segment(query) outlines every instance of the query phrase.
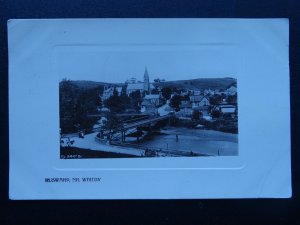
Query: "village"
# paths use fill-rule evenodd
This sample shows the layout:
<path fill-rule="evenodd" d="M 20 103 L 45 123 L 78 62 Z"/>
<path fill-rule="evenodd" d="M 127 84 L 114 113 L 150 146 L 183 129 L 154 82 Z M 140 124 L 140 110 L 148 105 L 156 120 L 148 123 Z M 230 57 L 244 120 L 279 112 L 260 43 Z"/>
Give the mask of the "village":
<path fill-rule="evenodd" d="M 138 95 L 141 99 L 136 109 L 126 109 L 125 112 L 130 113 L 140 113 L 145 115 L 149 115 L 153 117 L 158 116 L 164 116 L 170 113 L 175 113 L 176 117 L 181 120 L 186 120 L 201 121 L 206 124 L 205 121 L 212 122 L 226 120 L 228 125 L 227 130 L 232 130 L 232 132 L 237 132 L 237 119 L 238 115 L 237 100 L 237 88 L 235 82 L 224 90 L 213 90 L 209 88 L 202 90 L 199 88 L 189 89 L 165 85 L 166 81 L 157 79 L 152 83 L 149 82 L 149 75 L 146 67 L 143 82 L 139 81 L 135 78 L 128 79 L 124 84 L 112 85 L 105 88 L 103 93 L 100 97 L 104 103 L 108 100 L 116 93 L 119 97 L 125 92 L 127 96 Z M 110 109 L 104 106 L 104 107 L 98 110 L 102 112 L 110 111 Z M 223 129 L 226 130 L 225 126 Z"/>
<path fill-rule="evenodd" d="M 224 78 L 208 80 L 203 79 L 167 81 L 157 78 L 150 82 L 148 71 L 146 67 L 141 81 L 133 77 L 122 83 L 115 83 L 105 84 L 102 92 L 98 97 L 101 104 L 97 109 L 97 114 L 88 116 L 94 116 L 98 119 L 91 129 L 78 129 L 79 136 L 71 138 L 65 134 L 61 142 L 61 148 L 72 147 L 145 157 L 176 156 L 198 156 L 221 155 L 237 155 L 238 116 L 236 79 L 230 78 Z M 217 85 L 225 80 L 227 85 Z"/>

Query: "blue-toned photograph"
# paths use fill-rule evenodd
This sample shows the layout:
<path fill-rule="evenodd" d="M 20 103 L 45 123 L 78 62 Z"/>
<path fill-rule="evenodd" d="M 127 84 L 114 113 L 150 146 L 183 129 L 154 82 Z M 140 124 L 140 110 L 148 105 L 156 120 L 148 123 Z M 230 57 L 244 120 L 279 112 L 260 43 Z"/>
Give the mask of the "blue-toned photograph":
<path fill-rule="evenodd" d="M 61 78 L 59 85 L 60 119 L 60 159 L 149 157 L 183 157 L 238 156 L 238 127 L 237 80 L 231 77 L 217 78 L 210 78 L 200 77 L 196 79 L 186 79 L 182 77 L 170 75 L 166 76 L 152 73 L 150 67 L 139 65 L 140 71 L 129 73 L 120 72 L 121 76 L 106 75 L 102 81 L 100 75 L 98 80 L 89 80 L 77 79 L 80 75 Z"/>

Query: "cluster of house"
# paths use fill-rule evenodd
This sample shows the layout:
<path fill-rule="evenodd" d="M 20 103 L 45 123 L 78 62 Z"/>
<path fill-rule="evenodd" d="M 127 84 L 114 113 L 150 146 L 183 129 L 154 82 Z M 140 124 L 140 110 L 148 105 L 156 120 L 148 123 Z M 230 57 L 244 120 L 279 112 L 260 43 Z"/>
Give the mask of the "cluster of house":
<path fill-rule="evenodd" d="M 212 111 L 218 111 L 223 114 L 235 115 L 236 111 L 236 107 L 234 104 L 230 104 L 226 102 L 226 97 L 236 95 L 237 89 L 234 84 L 224 91 L 207 89 L 205 90 L 182 90 L 180 94 L 181 98 L 179 107 L 180 109 L 176 114 L 178 117 L 191 118 L 194 111 L 197 110 L 201 112 L 203 116 L 207 118 L 211 115 Z M 135 77 L 130 79 L 125 82 L 126 85 L 114 86 L 105 88 L 102 96 L 102 100 L 105 100 L 112 96 L 115 90 L 116 90 L 120 96 L 122 92 L 126 90 L 126 94 L 129 96 L 132 92 L 139 91 L 144 94 L 143 100 L 141 104 L 141 112 L 146 113 L 154 113 L 158 114 L 160 113 L 158 109 L 162 107 L 166 110 L 173 111 L 173 110 L 169 105 L 169 100 L 167 101 L 162 95 L 162 87 L 156 86 L 149 82 L 149 77 L 148 72 L 146 67 L 144 75 L 144 82 L 136 81 Z M 215 95 L 219 95 L 224 97 L 221 103 L 212 105 L 210 102 L 210 97 Z M 157 94 L 149 94 L 155 89 Z M 171 99 L 175 94 L 176 93 L 171 93 Z"/>
<path fill-rule="evenodd" d="M 229 115 L 233 117 L 236 115 L 236 105 L 232 104 L 229 104 L 226 100 L 226 96 L 228 96 L 228 92 L 226 95 L 224 92 L 221 92 L 225 94 L 223 99 L 221 100 L 223 101 L 218 104 L 211 104 L 210 99 L 210 97 L 216 94 L 221 95 L 222 94 L 218 91 L 214 91 L 210 93 L 204 93 L 207 91 L 201 92 L 193 92 L 191 89 L 190 93 L 192 93 L 186 98 L 180 101 L 180 105 L 179 106 L 180 110 L 176 113 L 178 117 L 187 118 L 191 118 L 195 110 L 201 112 L 203 117 L 207 119 L 211 119 L 211 114 L 215 111 L 219 112 L 224 115 L 225 114 Z M 230 91 L 230 95 L 235 95 L 235 94 L 232 90 L 234 89 L 230 87 L 231 90 L 227 90 Z"/>

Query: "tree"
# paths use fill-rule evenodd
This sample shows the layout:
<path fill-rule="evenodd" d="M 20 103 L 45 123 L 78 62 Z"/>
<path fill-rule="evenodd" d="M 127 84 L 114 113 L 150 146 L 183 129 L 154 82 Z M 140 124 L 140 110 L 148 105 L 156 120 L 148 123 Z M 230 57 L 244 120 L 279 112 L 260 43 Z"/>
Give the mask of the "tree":
<path fill-rule="evenodd" d="M 213 110 L 211 114 L 212 118 L 219 118 L 221 115 L 220 111 L 216 110 L 214 110 L 214 112 Z"/>
<path fill-rule="evenodd" d="M 194 111 L 193 109 L 192 115 L 192 119 L 195 120 L 199 120 L 203 115 L 204 114 L 200 111 L 196 109 Z"/>
<path fill-rule="evenodd" d="M 107 116 L 107 120 L 104 126 L 105 129 L 109 130 L 113 130 L 119 127 L 119 123 L 120 124 L 115 113 L 113 111 L 111 114 L 110 112 Z"/>
<path fill-rule="evenodd" d="M 221 103 L 222 103 L 222 96 L 220 95 L 214 94 L 216 95 L 211 96 L 209 99 L 211 105 L 217 105 Z"/>
<path fill-rule="evenodd" d="M 59 102 L 60 120 L 60 124 L 61 132 L 63 133 L 72 132 L 76 131 L 74 126 L 75 122 L 74 123 L 76 111 L 75 104 L 76 106 L 76 99 L 78 98 L 78 94 L 79 88 L 75 85 L 69 80 L 65 79 L 63 79 L 59 84 Z"/>
<path fill-rule="evenodd" d="M 140 108 L 140 107 L 142 100 L 142 96 L 139 90 L 136 91 L 132 92 L 131 92 L 129 96 L 130 98 L 131 105 L 134 109 L 138 111 Z"/>
<path fill-rule="evenodd" d="M 126 93 L 121 93 L 120 98 L 122 106 L 123 107 L 121 107 L 123 111 L 129 108 L 130 108 L 131 104 L 130 106 L 130 100 L 131 100 Z"/>
<path fill-rule="evenodd" d="M 172 90 L 172 89 L 168 87 L 166 87 L 162 88 L 161 92 L 162 90 L 162 95 L 165 99 L 169 100 L 171 96 Z"/>
<path fill-rule="evenodd" d="M 119 96 L 119 94 L 116 88 L 114 88 L 113 93 L 114 96 Z"/>
<path fill-rule="evenodd" d="M 104 87 L 101 86 L 90 89 L 83 89 L 74 84 L 71 80 L 63 79 L 59 85 L 59 94 L 60 116 L 60 126 L 62 133 L 76 132 L 80 129 L 90 129 L 93 125 L 98 119 L 97 117 L 89 117 L 89 114 L 93 114 L 98 112 L 97 110 L 100 105 L 101 107 L 101 100 L 99 96 Z"/>
<path fill-rule="evenodd" d="M 184 100 L 188 101 L 190 99 L 189 94 L 185 94 L 187 95 L 181 96 L 181 100 Z"/>
<path fill-rule="evenodd" d="M 85 95 L 85 98 L 83 103 L 87 110 L 90 114 L 94 114 L 98 112 L 98 108 L 102 106 L 102 101 L 100 97 L 101 92 L 103 92 L 103 90 L 102 86 L 101 86 L 94 88 L 90 89 L 82 90 L 81 94 Z"/>
<path fill-rule="evenodd" d="M 155 88 L 155 90 L 154 88 L 151 92 L 151 94 L 159 94 L 159 90 Z"/>
<path fill-rule="evenodd" d="M 180 94 L 181 90 L 178 88 L 177 87 L 173 87 L 173 93 L 175 93 Z"/>
<path fill-rule="evenodd" d="M 110 109 L 110 111 L 114 113 L 116 112 L 120 112 L 124 110 L 124 105 L 122 103 L 121 97 L 119 96 L 117 91 L 115 90 L 117 89 L 115 89 L 112 96 L 111 96 L 104 102 L 106 107 Z"/>
<path fill-rule="evenodd" d="M 174 108 L 177 113 L 180 109 L 180 103 L 181 99 L 179 95 L 174 95 L 170 100 L 170 106 Z"/>
<path fill-rule="evenodd" d="M 227 96 L 226 94 L 222 93 L 221 94 L 222 102 L 224 101 L 222 100 L 226 100 Z"/>
<path fill-rule="evenodd" d="M 237 94 L 233 95 L 229 95 L 226 100 L 229 104 L 235 104 L 233 105 L 237 104 Z"/>

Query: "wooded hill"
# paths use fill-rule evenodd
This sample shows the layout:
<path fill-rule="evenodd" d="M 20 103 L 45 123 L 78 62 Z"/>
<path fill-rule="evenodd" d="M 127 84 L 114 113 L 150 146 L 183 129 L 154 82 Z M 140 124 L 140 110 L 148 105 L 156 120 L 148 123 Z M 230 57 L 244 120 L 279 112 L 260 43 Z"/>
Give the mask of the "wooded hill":
<path fill-rule="evenodd" d="M 236 86 L 237 84 L 237 80 L 233 78 L 227 77 L 229 78 L 201 78 L 197 79 L 181 80 L 174 81 L 158 82 L 154 82 L 153 84 L 154 86 L 167 87 L 174 87 L 182 89 L 201 90 L 210 89 L 214 90 L 218 89 L 221 90 L 225 90 L 231 86 L 233 85 Z"/>
<path fill-rule="evenodd" d="M 160 86 L 161 87 L 175 87 L 181 89 L 201 90 L 210 89 L 214 90 L 218 89 L 221 90 L 225 90 L 229 87 L 233 85 L 236 86 L 238 81 L 234 78 L 228 77 L 224 78 L 201 78 L 197 79 L 181 80 L 172 81 L 158 82 L 153 82 L 152 84 L 156 87 Z M 117 83 L 109 83 L 92 81 L 80 80 L 73 81 L 73 79 L 71 82 L 78 87 L 84 89 L 89 89 L 96 88 L 100 86 L 111 85 L 116 85 L 121 86 L 125 84 Z"/>

